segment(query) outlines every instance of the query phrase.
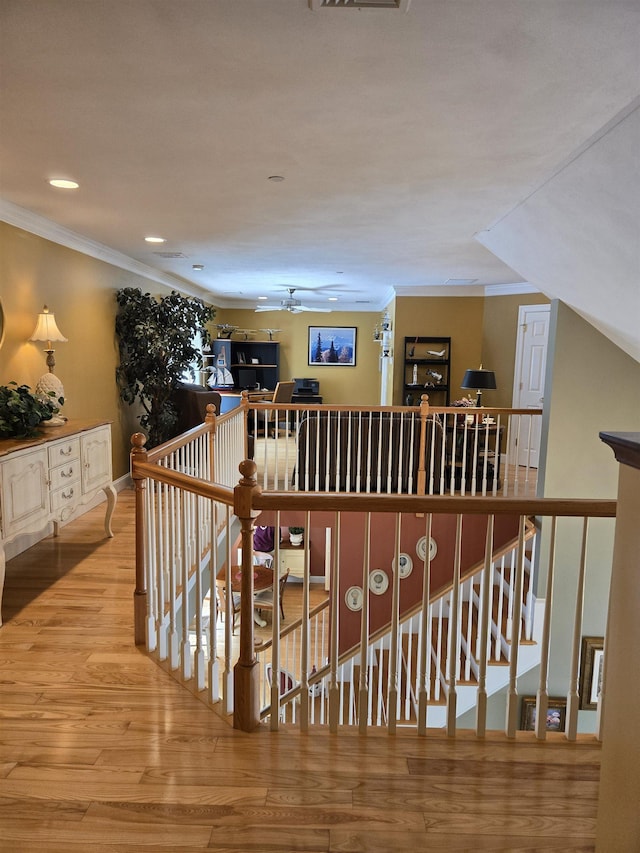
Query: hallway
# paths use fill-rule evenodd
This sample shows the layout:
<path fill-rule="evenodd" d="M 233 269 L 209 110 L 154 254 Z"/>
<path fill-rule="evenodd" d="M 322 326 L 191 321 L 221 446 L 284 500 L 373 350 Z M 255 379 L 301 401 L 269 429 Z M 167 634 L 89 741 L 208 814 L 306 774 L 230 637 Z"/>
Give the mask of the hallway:
<path fill-rule="evenodd" d="M 478 743 L 470 732 L 450 741 L 440 732 L 420 740 L 411 733 L 369 735 L 286 732 L 237 733 L 133 645 L 133 493 L 120 494 L 114 518 L 114 539 L 102 540 L 102 507 L 96 509 L 8 563 L 1 630 L 0 832 L 2 852 L 81 853 L 107 851 L 252 851 L 256 853 L 298 851 L 390 853 L 428 850 L 593 851 L 600 749 L 591 736 L 568 745 L 561 735 L 551 735 L 545 745 L 523 731 L 513 743 L 497 733 Z"/>

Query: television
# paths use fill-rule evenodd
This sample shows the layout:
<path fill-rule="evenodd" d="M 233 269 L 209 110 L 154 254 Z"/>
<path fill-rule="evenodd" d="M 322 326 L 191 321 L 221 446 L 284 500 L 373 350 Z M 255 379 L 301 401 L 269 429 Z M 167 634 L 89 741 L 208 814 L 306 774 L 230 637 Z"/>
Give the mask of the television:
<path fill-rule="evenodd" d="M 241 390 L 252 390 L 258 387 L 257 372 L 255 369 L 245 368 L 238 368 L 238 385 Z"/>

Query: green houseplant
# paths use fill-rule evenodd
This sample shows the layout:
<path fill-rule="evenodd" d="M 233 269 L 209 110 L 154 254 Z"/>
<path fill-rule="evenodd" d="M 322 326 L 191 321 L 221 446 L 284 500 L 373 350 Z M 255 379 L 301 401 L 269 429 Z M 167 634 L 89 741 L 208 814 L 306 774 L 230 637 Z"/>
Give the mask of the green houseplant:
<path fill-rule="evenodd" d="M 50 420 L 64 402 L 62 398 L 56 400 L 53 391 L 45 396 L 32 393 L 29 385 L 19 385 L 13 381 L 4 386 L 0 386 L 0 438 L 29 438 L 38 435 L 38 428 L 43 421 Z"/>
<path fill-rule="evenodd" d="M 177 413 L 171 401 L 172 395 L 187 372 L 195 379 L 192 364 L 202 364 L 200 351 L 195 344 L 196 336 L 200 334 L 203 346 L 211 340 L 206 324 L 214 318 L 216 310 L 197 299 L 184 296 L 174 291 L 162 298 L 157 298 L 136 288 L 123 288 L 115 294 L 119 308 L 116 318 L 116 332 L 119 342 L 120 363 L 115 372 L 121 399 L 130 405 L 138 401 L 144 410 L 139 417 L 141 426 L 148 436 L 148 447 L 153 447 L 172 437 L 177 420 Z"/>
<path fill-rule="evenodd" d="M 288 528 L 290 541 L 292 545 L 297 546 L 302 544 L 304 533 L 304 527 L 293 526 Z"/>

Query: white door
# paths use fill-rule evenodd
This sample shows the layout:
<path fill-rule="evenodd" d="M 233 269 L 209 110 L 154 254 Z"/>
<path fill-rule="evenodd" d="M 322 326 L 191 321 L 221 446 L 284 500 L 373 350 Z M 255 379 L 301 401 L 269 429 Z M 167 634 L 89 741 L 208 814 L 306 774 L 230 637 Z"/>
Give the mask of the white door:
<path fill-rule="evenodd" d="M 544 384 L 550 316 L 550 305 L 536 305 L 532 306 L 520 306 L 519 311 L 513 401 L 513 408 L 542 408 L 544 401 Z M 523 418 L 519 434 L 512 434 L 511 460 L 517 458 L 517 464 L 537 468 L 539 463 L 541 428 L 541 417 L 531 418 L 531 424 L 527 423 L 528 418 Z"/>

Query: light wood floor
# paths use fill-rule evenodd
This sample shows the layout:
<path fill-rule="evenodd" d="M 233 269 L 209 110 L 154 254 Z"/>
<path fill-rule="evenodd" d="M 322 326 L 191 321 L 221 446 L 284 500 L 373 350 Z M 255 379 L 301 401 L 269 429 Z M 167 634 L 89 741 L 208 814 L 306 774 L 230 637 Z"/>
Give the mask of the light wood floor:
<path fill-rule="evenodd" d="M 496 734 L 479 743 L 468 734 L 451 741 L 438 732 L 423 739 L 402 732 L 398 736 L 283 732 L 237 733 L 132 645 L 133 531 L 131 494 L 121 495 L 114 521 L 115 539 L 102 540 L 102 511 L 97 509 L 8 563 L 4 611 L 6 623 L 0 630 L 0 849 L 3 853 L 133 851 L 241 851 L 257 853 L 296 851 L 366 851 L 370 853 L 435 850 L 592 851 L 601 750 L 590 737 L 570 746 L 557 735 L 551 744 L 537 745 L 531 733 L 520 733 L 515 744 Z"/>

